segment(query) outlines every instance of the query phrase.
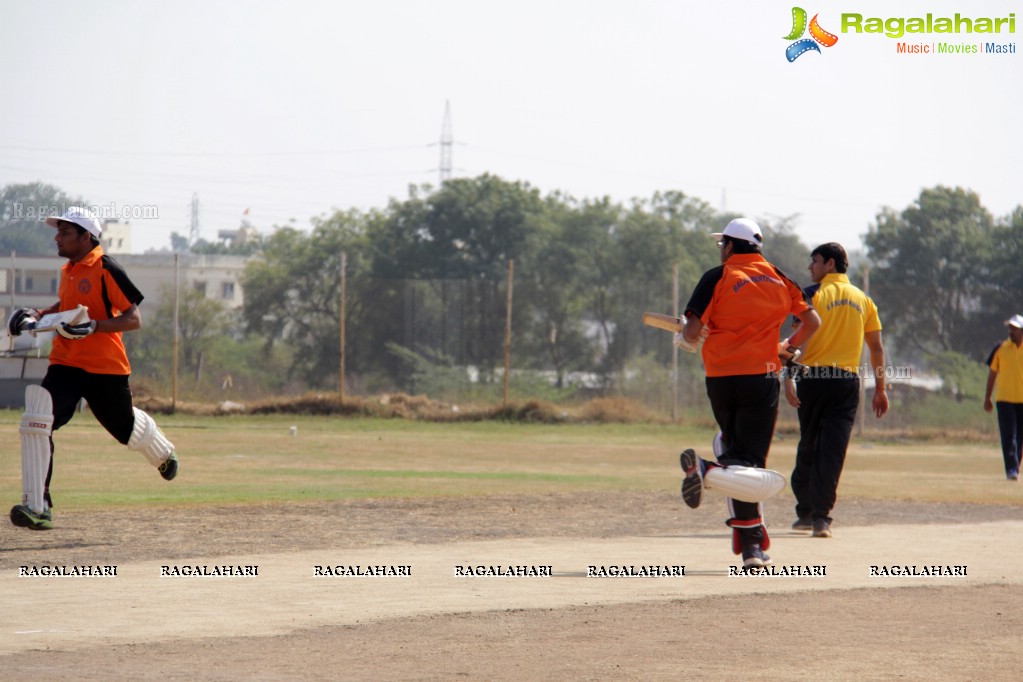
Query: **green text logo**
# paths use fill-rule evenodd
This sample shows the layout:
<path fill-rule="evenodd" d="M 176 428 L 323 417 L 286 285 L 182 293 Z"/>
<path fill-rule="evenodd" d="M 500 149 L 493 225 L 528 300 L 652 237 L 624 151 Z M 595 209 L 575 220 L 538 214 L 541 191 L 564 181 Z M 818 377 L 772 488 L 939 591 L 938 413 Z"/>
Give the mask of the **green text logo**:
<path fill-rule="evenodd" d="M 871 33 L 882 34 L 889 38 L 897 39 L 907 34 L 920 34 L 941 33 L 950 34 L 973 33 L 1001 33 L 1004 28 L 1009 33 L 1015 33 L 1015 14 L 1011 13 L 1005 18 L 969 18 L 957 13 L 952 17 L 935 16 L 930 13 L 923 17 L 892 17 L 888 18 L 870 17 L 864 18 L 862 14 L 849 13 L 841 15 L 841 32 Z"/>

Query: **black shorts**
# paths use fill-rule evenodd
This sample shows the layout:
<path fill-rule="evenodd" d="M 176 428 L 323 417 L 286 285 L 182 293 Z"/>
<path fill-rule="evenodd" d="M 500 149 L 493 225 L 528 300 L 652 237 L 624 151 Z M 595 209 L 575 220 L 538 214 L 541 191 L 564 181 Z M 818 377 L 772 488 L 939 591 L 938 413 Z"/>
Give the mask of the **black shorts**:
<path fill-rule="evenodd" d="M 53 401 L 54 431 L 70 421 L 80 400 L 84 398 L 100 424 L 120 443 L 127 444 L 131 436 L 134 425 L 134 416 L 132 395 L 129 383 L 129 375 L 94 374 L 78 368 L 60 365 L 50 365 L 41 385 L 50 393 Z"/>

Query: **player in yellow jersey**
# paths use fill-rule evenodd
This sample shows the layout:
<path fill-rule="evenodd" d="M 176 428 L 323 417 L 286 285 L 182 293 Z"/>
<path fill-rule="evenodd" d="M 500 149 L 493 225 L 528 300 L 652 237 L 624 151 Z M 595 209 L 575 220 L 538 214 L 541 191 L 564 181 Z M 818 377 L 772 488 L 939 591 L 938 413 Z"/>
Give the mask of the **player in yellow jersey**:
<path fill-rule="evenodd" d="M 984 405 L 985 411 L 990 412 L 996 407 L 1007 480 L 1015 481 L 1019 479 L 1020 460 L 1023 453 L 1023 315 L 1017 314 L 1005 322 L 1010 336 L 994 348 L 989 356 L 987 363 L 990 369 L 986 390 Z M 991 396 L 994 391 L 994 404 Z"/>
<path fill-rule="evenodd" d="M 877 418 L 884 416 L 889 407 L 885 379 L 885 354 L 881 337 L 881 325 L 874 302 L 861 290 L 853 285 L 846 274 L 849 260 L 841 244 L 832 242 L 820 245 L 812 251 L 809 270 L 815 285 L 805 290 L 822 321 L 820 328 L 807 344 L 800 361 L 809 369 L 796 382 L 790 376 L 785 383 L 787 401 L 798 409 L 800 436 L 791 483 L 796 500 L 797 519 L 792 527 L 796 530 L 811 530 L 815 537 L 831 537 L 831 513 L 837 497 L 837 489 L 859 403 L 860 374 L 859 368 L 864 340 L 868 345 L 875 385 L 871 408 Z"/>

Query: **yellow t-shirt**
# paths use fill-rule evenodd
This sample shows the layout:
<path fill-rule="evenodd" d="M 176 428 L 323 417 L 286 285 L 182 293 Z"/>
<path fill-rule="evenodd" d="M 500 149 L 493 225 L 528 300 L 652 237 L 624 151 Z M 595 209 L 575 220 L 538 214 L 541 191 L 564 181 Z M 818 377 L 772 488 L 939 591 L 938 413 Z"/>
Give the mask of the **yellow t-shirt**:
<path fill-rule="evenodd" d="M 991 370 L 997 372 L 994 395 L 994 402 L 1023 403 L 1023 346 L 1017 347 L 1010 339 L 1006 339 L 993 353 L 989 365 Z"/>
<path fill-rule="evenodd" d="M 821 326 L 807 344 L 802 360 L 805 365 L 821 367 L 836 367 L 852 372 L 857 371 L 862 354 L 865 333 L 882 330 L 875 304 L 863 291 L 851 284 L 847 275 L 838 273 L 829 273 L 822 279 L 812 299 L 813 306 L 821 318 Z"/>

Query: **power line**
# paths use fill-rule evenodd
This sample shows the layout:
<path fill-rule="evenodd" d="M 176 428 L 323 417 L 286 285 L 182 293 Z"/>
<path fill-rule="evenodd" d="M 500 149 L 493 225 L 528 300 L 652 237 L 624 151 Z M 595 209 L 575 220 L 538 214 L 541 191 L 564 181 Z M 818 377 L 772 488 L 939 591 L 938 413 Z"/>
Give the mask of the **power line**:
<path fill-rule="evenodd" d="M 124 151 L 73 149 L 30 147 L 10 145 L 0 145 L 0 150 L 25 151 L 43 153 L 84 154 L 110 156 L 190 157 L 232 158 L 243 157 L 304 156 L 315 156 L 403 151 L 421 149 L 430 145 L 418 144 L 411 145 L 324 150 L 237 152 L 169 152 L 147 151 Z"/>

